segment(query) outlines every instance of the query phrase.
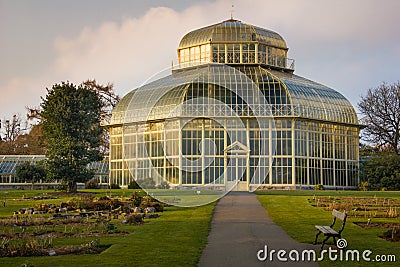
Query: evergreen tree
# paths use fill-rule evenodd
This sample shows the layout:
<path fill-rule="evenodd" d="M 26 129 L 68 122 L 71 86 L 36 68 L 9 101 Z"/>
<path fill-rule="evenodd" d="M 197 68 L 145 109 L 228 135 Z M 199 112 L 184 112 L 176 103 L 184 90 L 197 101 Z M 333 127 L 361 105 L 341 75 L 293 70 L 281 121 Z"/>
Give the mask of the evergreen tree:
<path fill-rule="evenodd" d="M 400 190 L 400 156 L 395 153 L 392 153 L 383 151 L 371 156 L 361 168 L 360 176 L 367 190 Z"/>
<path fill-rule="evenodd" d="M 91 162 L 102 160 L 102 155 L 99 148 L 101 143 L 101 137 L 102 129 L 100 125 L 100 112 L 102 105 L 97 92 L 92 90 L 83 84 L 78 87 L 68 82 L 63 84 L 56 84 L 49 90 L 48 88 L 46 97 L 42 99 L 41 108 L 42 126 L 43 136 L 45 141 L 47 161 L 46 164 L 48 178 L 52 180 L 61 180 L 68 185 L 67 187 L 69 192 L 77 192 L 76 182 L 85 182 L 93 177 L 93 172 L 86 167 Z"/>

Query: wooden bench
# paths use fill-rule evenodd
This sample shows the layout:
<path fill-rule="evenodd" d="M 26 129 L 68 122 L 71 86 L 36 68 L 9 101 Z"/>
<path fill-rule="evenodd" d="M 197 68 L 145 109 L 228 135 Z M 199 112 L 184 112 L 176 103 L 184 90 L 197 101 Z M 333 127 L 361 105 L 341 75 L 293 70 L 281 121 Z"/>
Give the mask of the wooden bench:
<path fill-rule="evenodd" d="M 323 233 L 325 237 L 322 243 L 321 250 L 323 250 L 324 245 L 327 240 L 331 237 L 333 238 L 335 246 L 336 244 L 336 238 L 341 238 L 341 234 L 344 229 L 346 221 L 347 215 L 347 214 L 338 211 L 334 209 L 332 212 L 333 218 L 334 216 L 333 221 L 330 226 L 323 226 L 317 225 L 315 226 L 318 231 L 315 238 L 314 245 L 317 244 L 317 240 L 319 235 Z M 341 220 L 342 224 L 338 231 L 334 230 L 333 228 L 335 224 L 337 219 Z"/>

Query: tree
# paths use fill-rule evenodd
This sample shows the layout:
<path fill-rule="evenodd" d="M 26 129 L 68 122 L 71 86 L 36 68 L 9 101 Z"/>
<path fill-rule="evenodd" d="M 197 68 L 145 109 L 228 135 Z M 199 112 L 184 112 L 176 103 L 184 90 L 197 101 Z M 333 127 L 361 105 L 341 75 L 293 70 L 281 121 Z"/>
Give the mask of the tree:
<path fill-rule="evenodd" d="M 111 112 L 119 102 L 120 98 L 114 91 L 112 82 L 107 84 L 107 85 L 98 84 L 96 80 L 88 80 L 82 83 L 85 86 L 89 89 L 96 91 L 98 95 L 101 102 L 101 112 L 107 114 Z"/>
<path fill-rule="evenodd" d="M 108 83 L 107 85 L 98 84 L 96 80 L 88 80 L 82 83 L 93 91 L 97 92 L 100 101 L 102 105 L 101 109 L 101 113 L 100 115 L 102 120 L 108 120 L 111 115 L 112 111 L 118 103 L 121 98 L 114 92 L 112 83 Z M 109 150 L 110 136 L 108 130 L 105 128 L 103 128 L 103 132 L 101 138 L 102 140 L 100 148 L 103 154 L 108 154 Z"/>
<path fill-rule="evenodd" d="M 33 125 L 29 133 L 25 133 L 18 135 L 16 139 L 12 141 L 11 140 L 7 141 L 4 140 L 0 141 L 0 154 L 3 155 L 41 155 L 45 154 L 45 149 L 43 146 L 42 133 L 41 129 L 41 125 Z"/>
<path fill-rule="evenodd" d="M 0 134 L 0 153 L 3 154 L 16 154 L 16 140 L 20 134 L 21 132 L 21 120 L 19 116 L 15 115 L 13 115 L 12 119 L 3 119 L 3 121 L 0 121 L 0 127 L 2 130 L 2 137 Z"/>
<path fill-rule="evenodd" d="M 362 184 L 366 189 L 371 190 L 400 190 L 400 156 L 395 153 L 391 152 L 381 152 L 371 157 L 361 168 L 360 177 L 361 175 Z"/>
<path fill-rule="evenodd" d="M 101 119 L 107 120 L 111 115 L 112 111 L 119 102 L 120 98 L 114 91 L 112 83 L 107 83 L 106 85 L 100 84 L 95 80 L 88 80 L 80 84 L 83 86 L 97 93 L 98 98 L 101 103 L 100 115 Z M 26 107 L 27 111 L 27 117 L 29 121 L 34 121 L 40 125 L 42 120 L 41 107 Z M 100 150 L 104 156 L 109 153 L 109 132 L 104 127 L 101 137 L 101 141 Z"/>
<path fill-rule="evenodd" d="M 60 179 L 68 185 L 67 192 L 77 192 L 76 183 L 86 181 L 93 177 L 93 172 L 86 167 L 90 162 L 102 160 L 102 155 L 99 148 L 101 143 L 101 137 L 102 129 L 100 125 L 100 111 L 102 106 L 97 93 L 81 83 L 78 87 L 69 82 L 65 83 L 53 85 L 52 89 L 47 89 L 47 93 L 46 98 L 42 98 L 41 108 L 42 128 L 44 138 L 47 151 L 46 152 L 47 160 L 46 165 L 49 179 Z"/>
<path fill-rule="evenodd" d="M 44 166 L 44 162 L 38 162 L 40 163 L 34 164 L 29 162 L 25 162 L 16 167 L 16 174 L 17 178 L 19 181 L 28 182 L 32 183 L 32 190 L 33 188 L 35 183 L 45 179 L 46 177 L 46 171 Z"/>
<path fill-rule="evenodd" d="M 43 146 L 42 133 L 40 124 L 34 125 L 30 123 L 30 119 L 28 115 L 28 120 L 22 120 L 19 115 L 15 115 L 10 119 L 3 119 L 2 124 L 0 120 L 0 124 L 4 138 L 2 136 L 0 139 L 0 154 L 7 155 L 41 155 L 45 153 L 45 150 Z"/>
<path fill-rule="evenodd" d="M 377 87 L 378 88 L 369 89 L 366 96 L 362 97 L 360 102 L 358 103 L 358 107 L 364 117 L 363 121 L 367 126 L 363 132 L 363 138 L 367 141 L 376 144 L 380 149 L 392 151 L 400 155 L 400 81 L 391 85 L 384 83 Z"/>
<path fill-rule="evenodd" d="M 15 154 L 20 155 L 41 155 L 45 154 L 45 149 L 43 140 L 43 136 L 41 124 L 37 124 L 39 125 L 33 125 L 29 133 L 19 135 L 17 139 L 15 141 Z"/>
<path fill-rule="evenodd" d="M 4 120 L 3 125 L 2 125 L 4 137 L 4 141 L 15 141 L 15 140 L 19 135 L 21 131 L 21 120 L 19 116 L 15 115 L 14 114 L 12 120 L 8 119 Z"/>

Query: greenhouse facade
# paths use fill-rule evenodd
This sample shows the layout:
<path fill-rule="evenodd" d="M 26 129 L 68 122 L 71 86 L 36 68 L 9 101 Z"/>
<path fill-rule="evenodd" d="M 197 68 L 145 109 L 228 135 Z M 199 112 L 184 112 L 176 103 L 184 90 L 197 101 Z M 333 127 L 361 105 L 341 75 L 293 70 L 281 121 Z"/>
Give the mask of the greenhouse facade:
<path fill-rule="evenodd" d="M 338 92 L 326 86 L 301 77 L 294 74 L 294 60 L 287 58 L 288 49 L 283 38 L 278 33 L 231 19 L 226 21 L 190 32 L 183 37 L 178 48 L 178 63 L 169 75 L 152 81 L 128 93 L 115 108 L 107 126 L 110 132 L 110 182 L 126 187 L 134 178 L 138 183 L 151 180 L 154 185 L 168 185 L 174 188 L 200 188 L 253 191 L 259 188 L 311 188 L 318 184 L 333 188 L 351 188 L 358 185 L 358 140 L 360 126 L 354 109 L 348 100 Z"/>
<path fill-rule="evenodd" d="M 25 163 L 36 164 L 46 160 L 46 155 L 0 155 L 0 186 L 6 184 L 20 184 L 30 182 L 28 181 L 20 180 L 16 174 L 16 170 L 18 166 Z M 94 172 L 94 178 L 98 179 L 100 183 L 108 184 L 109 178 L 108 176 L 109 172 L 109 160 L 107 156 L 101 161 L 93 162 L 88 165 L 88 168 Z M 53 181 L 54 183 L 58 183 L 58 181 Z"/>

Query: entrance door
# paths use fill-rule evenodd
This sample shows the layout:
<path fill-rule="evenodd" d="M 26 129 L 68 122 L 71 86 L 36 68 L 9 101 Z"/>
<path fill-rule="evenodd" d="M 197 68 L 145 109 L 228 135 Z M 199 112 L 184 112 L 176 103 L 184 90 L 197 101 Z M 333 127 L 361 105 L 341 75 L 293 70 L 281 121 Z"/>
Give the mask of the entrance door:
<path fill-rule="evenodd" d="M 226 166 L 226 173 L 225 171 L 226 179 L 226 191 L 248 191 L 248 180 L 247 178 L 248 174 L 249 154 L 250 150 L 244 145 L 240 142 L 236 141 L 226 148 L 224 151 Z"/>

